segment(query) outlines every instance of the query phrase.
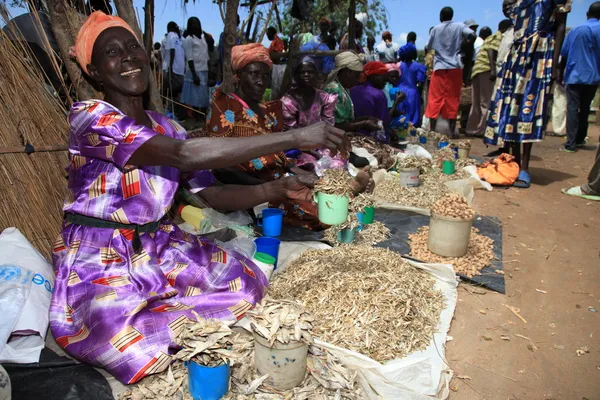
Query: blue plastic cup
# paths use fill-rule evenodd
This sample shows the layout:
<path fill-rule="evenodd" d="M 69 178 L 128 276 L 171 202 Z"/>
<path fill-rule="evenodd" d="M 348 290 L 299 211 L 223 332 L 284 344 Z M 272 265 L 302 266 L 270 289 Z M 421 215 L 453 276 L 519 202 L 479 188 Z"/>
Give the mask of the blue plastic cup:
<path fill-rule="evenodd" d="M 262 226 L 263 235 L 266 236 L 275 237 L 281 235 L 283 221 L 283 217 L 284 211 L 280 209 L 276 208 L 267 208 L 262 211 L 262 219 L 258 219 L 258 226 Z"/>
<path fill-rule="evenodd" d="M 356 213 L 356 214 L 359 225 L 356 229 L 358 232 L 362 231 L 364 223 L 365 213 L 363 212 L 360 212 Z"/>
<path fill-rule="evenodd" d="M 441 149 L 445 147 L 449 146 L 449 142 L 445 141 L 438 143 L 439 149 Z"/>
<path fill-rule="evenodd" d="M 419 143 L 422 144 L 426 144 L 427 142 L 427 138 L 424 136 L 420 136 L 419 139 Z"/>
<path fill-rule="evenodd" d="M 281 241 L 275 238 L 271 237 L 262 237 L 254 239 L 254 242 L 256 246 L 256 252 L 265 253 L 275 258 L 275 269 L 277 266 L 279 249 Z"/>
<path fill-rule="evenodd" d="M 209 367 L 200 365 L 192 361 L 184 363 L 188 370 L 188 377 L 189 391 L 194 400 L 219 400 L 228 392 L 229 388 L 230 368 L 229 364 L 225 364 L 217 367 Z"/>

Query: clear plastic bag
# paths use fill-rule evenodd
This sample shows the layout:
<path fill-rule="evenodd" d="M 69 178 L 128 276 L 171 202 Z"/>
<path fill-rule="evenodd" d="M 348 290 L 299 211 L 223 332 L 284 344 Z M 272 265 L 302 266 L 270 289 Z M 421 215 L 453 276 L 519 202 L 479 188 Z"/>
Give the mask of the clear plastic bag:
<path fill-rule="evenodd" d="M 23 308 L 30 294 L 34 273 L 27 269 L 11 264 L 0 265 L 0 312 L 2 315 L 0 322 L 0 354 L 3 351 L 21 314 Z"/>

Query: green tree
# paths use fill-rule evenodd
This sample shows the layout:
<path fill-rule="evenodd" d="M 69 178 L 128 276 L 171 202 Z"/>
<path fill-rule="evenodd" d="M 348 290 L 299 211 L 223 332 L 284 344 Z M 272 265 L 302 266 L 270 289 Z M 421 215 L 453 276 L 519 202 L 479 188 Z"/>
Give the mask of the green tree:
<path fill-rule="evenodd" d="M 306 22 L 308 28 L 313 34 L 318 34 L 318 19 L 325 17 L 335 22 L 338 28 L 338 37 L 340 37 L 346 32 L 347 28 L 346 22 L 348 18 L 349 0 L 315 0 L 311 19 Z M 377 36 L 377 34 L 386 29 L 388 25 L 388 12 L 381 0 L 370 0 L 368 4 L 357 1 L 356 7 L 357 13 L 366 13 L 368 16 L 365 28 L 365 36 L 370 35 Z M 285 34 L 289 34 L 293 26 L 301 22 L 291 17 L 290 12 L 292 8 L 292 0 L 281 0 L 279 9 L 283 10 L 282 17 L 283 30 Z M 331 1 L 335 1 L 332 13 L 329 3 Z"/>

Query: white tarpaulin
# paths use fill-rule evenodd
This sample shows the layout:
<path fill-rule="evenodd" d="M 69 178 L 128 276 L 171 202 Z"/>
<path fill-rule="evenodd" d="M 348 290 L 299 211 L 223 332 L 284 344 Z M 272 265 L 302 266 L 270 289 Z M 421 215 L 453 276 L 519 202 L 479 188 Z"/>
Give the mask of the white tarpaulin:
<path fill-rule="evenodd" d="M 448 395 L 448 383 L 452 377 L 452 373 L 444 361 L 446 340 L 457 301 L 457 289 L 458 281 L 451 265 L 437 264 L 422 264 L 409 261 L 413 265 L 430 273 L 436 282 L 436 287 L 442 291 L 446 301 L 446 305 L 441 314 L 439 329 L 427 349 L 409 355 L 401 359 L 392 360 L 382 364 L 361 354 L 326 343 L 317 341 L 337 355 L 346 366 L 357 370 L 361 373 L 359 381 L 371 399 L 402 400 L 420 400 L 445 399 Z M 279 266 L 275 274 L 283 272 L 293 260 L 297 258 L 302 251 L 311 248 L 330 248 L 321 242 L 284 242 L 280 252 Z"/>

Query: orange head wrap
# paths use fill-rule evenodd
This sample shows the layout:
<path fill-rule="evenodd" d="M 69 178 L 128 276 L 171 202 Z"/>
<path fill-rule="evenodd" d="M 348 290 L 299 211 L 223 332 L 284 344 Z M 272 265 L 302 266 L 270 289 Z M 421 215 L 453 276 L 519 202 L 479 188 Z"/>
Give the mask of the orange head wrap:
<path fill-rule="evenodd" d="M 80 29 L 75 42 L 74 52 L 80 67 L 88 74 L 87 65 L 91 63 L 93 47 L 95 42 L 101 33 L 105 30 L 114 27 L 121 27 L 126 29 L 132 33 L 134 37 L 138 38 L 132 28 L 122 19 L 115 16 L 107 15 L 100 11 L 95 11 L 88 17 Z"/>
<path fill-rule="evenodd" d="M 384 63 L 379 61 L 372 61 L 364 65 L 364 67 L 363 72 L 366 77 L 374 75 L 384 75 L 388 73 L 388 69 Z"/>
<path fill-rule="evenodd" d="M 262 44 L 256 43 L 251 44 L 234 46 L 232 49 L 232 67 L 235 72 L 241 71 L 246 66 L 251 63 L 256 62 L 266 63 L 270 68 L 273 63 L 266 48 Z"/>

